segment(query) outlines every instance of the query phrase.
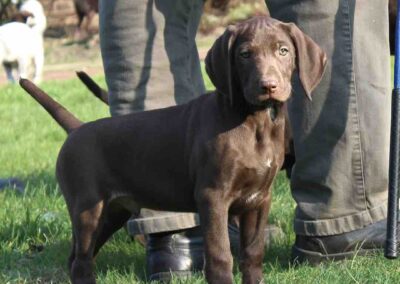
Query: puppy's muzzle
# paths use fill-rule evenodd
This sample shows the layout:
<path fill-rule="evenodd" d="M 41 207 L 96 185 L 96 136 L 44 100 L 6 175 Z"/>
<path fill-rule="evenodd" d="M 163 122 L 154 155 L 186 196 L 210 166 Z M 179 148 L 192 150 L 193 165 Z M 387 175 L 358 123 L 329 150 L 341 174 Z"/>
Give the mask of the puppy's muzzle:
<path fill-rule="evenodd" d="M 273 79 L 268 79 L 266 80 L 261 80 L 260 82 L 260 86 L 263 94 L 272 94 L 276 92 L 278 87 L 278 83 L 277 80 Z"/>

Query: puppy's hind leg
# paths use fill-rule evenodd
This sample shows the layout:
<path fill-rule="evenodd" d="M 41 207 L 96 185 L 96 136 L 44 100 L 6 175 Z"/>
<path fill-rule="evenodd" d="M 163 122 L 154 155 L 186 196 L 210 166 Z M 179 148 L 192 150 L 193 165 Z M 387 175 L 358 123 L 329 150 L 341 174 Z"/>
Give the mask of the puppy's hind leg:
<path fill-rule="evenodd" d="M 132 214 L 131 212 L 125 209 L 121 208 L 108 208 L 106 212 L 104 212 L 103 224 L 98 234 L 95 246 L 93 255 L 96 256 L 99 250 L 110 237 L 117 231 L 124 226 L 124 224 L 128 221 Z"/>
<path fill-rule="evenodd" d="M 75 259 L 76 245 L 76 241 L 75 234 L 73 231 L 72 236 L 72 241 L 71 252 L 68 261 L 68 271 L 72 276 L 71 270 L 72 272 L 72 266 L 73 262 Z"/>
<path fill-rule="evenodd" d="M 128 221 L 132 214 L 130 211 L 122 209 L 118 210 L 112 209 L 103 213 L 104 217 L 102 217 L 102 225 L 98 227 L 98 231 L 93 251 L 93 258 L 96 256 L 100 249 L 108 239 Z M 69 258 L 68 267 L 71 276 L 73 275 L 72 268 L 74 262 L 76 257 L 76 252 L 78 248 L 74 231 L 73 237 L 71 253 Z M 79 264 L 75 263 L 75 267 Z M 76 274 L 77 267 L 74 272 Z M 89 263 L 90 267 L 92 265 Z"/>
<path fill-rule="evenodd" d="M 94 250 L 99 233 L 102 231 L 105 207 L 106 201 L 101 200 L 96 203 L 81 202 L 73 209 L 82 209 L 80 210 L 72 210 L 75 212 L 71 215 L 74 236 L 73 239 L 73 247 L 69 262 L 70 266 L 71 281 L 75 284 L 82 283 L 95 283 L 95 278 L 93 270 L 93 262 Z"/>

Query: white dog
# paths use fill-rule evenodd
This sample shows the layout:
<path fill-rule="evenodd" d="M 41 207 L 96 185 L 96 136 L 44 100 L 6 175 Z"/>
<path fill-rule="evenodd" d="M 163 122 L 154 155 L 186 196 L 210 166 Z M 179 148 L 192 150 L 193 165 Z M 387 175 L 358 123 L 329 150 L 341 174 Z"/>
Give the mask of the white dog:
<path fill-rule="evenodd" d="M 27 18 L 26 24 L 15 22 L 10 23 L 0 26 L 0 60 L 3 64 L 9 81 L 14 82 L 14 77 L 12 73 L 16 61 L 17 64 L 19 77 L 28 78 L 30 67 L 33 61 L 35 70 L 34 74 L 33 81 L 37 83 L 41 82 L 44 62 L 43 33 L 46 27 L 46 18 L 44 14 L 43 8 L 39 1 L 35 0 L 28 0 L 23 3 L 20 8 L 20 11 L 28 12 L 33 15 Z"/>
<path fill-rule="evenodd" d="M 47 23 L 42 4 L 37 0 L 28 0 L 23 2 L 19 9 L 21 11 L 28 12 L 32 14 L 33 16 L 27 18 L 26 24 L 43 36 L 43 34 L 46 28 Z"/>

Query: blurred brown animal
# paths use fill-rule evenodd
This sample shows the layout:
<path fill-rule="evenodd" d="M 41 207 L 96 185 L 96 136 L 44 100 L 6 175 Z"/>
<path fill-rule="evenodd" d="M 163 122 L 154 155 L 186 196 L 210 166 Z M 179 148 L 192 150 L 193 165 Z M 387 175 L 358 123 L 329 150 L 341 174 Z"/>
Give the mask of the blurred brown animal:
<path fill-rule="evenodd" d="M 230 1 L 228 0 L 210 0 L 211 6 L 212 8 L 217 9 L 224 11 L 226 10 L 227 6 Z"/>
<path fill-rule="evenodd" d="M 395 52 L 395 29 L 396 25 L 397 9 L 397 0 L 389 0 L 389 8 L 388 6 L 389 12 L 389 32 L 390 48 L 390 52 L 393 56 Z"/>
<path fill-rule="evenodd" d="M 98 0 L 74 0 L 74 4 L 75 8 L 78 18 L 78 23 L 77 28 L 75 32 L 75 39 L 82 39 L 83 37 L 90 36 L 91 33 L 90 29 L 90 25 L 96 13 L 98 13 Z"/>
<path fill-rule="evenodd" d="M 240 268 L 244 283 L 258 283 L 263 280 L 262 267 L 265 240 L 264 233 L 271 201 L 271 185 L 283 162 L 285 149 L 285 121 L 284 106 L 291 93 L 291 78 L 296 66 L 305 91 L 308 97 L 321 79 L 326 63 L 326 57 L 323 51 L 293 24 L 286 24 L 268 17 L 257 17 L 228 28 L 216 41 L 206 57 L 206 69 L 217 90 L 199 97 L 186 104 L 161 109 L 108 118 L 84 124 L 29 81 L 21 80 L 21 86 L 37 100 L 69 134 L 59 154 L 56 170 L 57 178 L 71 217 L 73 236 L 73 245 L 69 261 L 72 283 L 95 283 L 93 268 L 93 258 L 112 234 L 122 227 L 132 214 L 142 207 L 153 209 L 199 213 L 205 242 L 205 272 L 208 283 L 233 283 L 232 270 L 233 262 L 230 250 L 227 227 L 229 214 L 240 216 Z"/>

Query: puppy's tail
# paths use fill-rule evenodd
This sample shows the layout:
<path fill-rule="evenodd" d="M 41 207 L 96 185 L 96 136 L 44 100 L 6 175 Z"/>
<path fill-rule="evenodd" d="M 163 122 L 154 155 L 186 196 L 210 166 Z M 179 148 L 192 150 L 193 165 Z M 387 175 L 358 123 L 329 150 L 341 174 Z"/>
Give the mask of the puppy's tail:
<path fill-rule="evenodd" d="M 89 75 L 82 71 L 76 71 L 77 75 L 79 78 L 84 84 L 95 96 L 106 104 L 108 105 L 109 103 L 108 97 L 108 92 L 100 87 Z"/>
<path fill-rule="evenodd" d="M 55 120 L 67 133 L 69 133 L 78 128 L 84 123 L 78 119 L 61 105 L 54 100 L 47 94 L 33 83 L 27 79 L 20 79 L 19 83 L 22 88 L 34 98 L 37 102 L 43 106 L 43 107 Z"/>

